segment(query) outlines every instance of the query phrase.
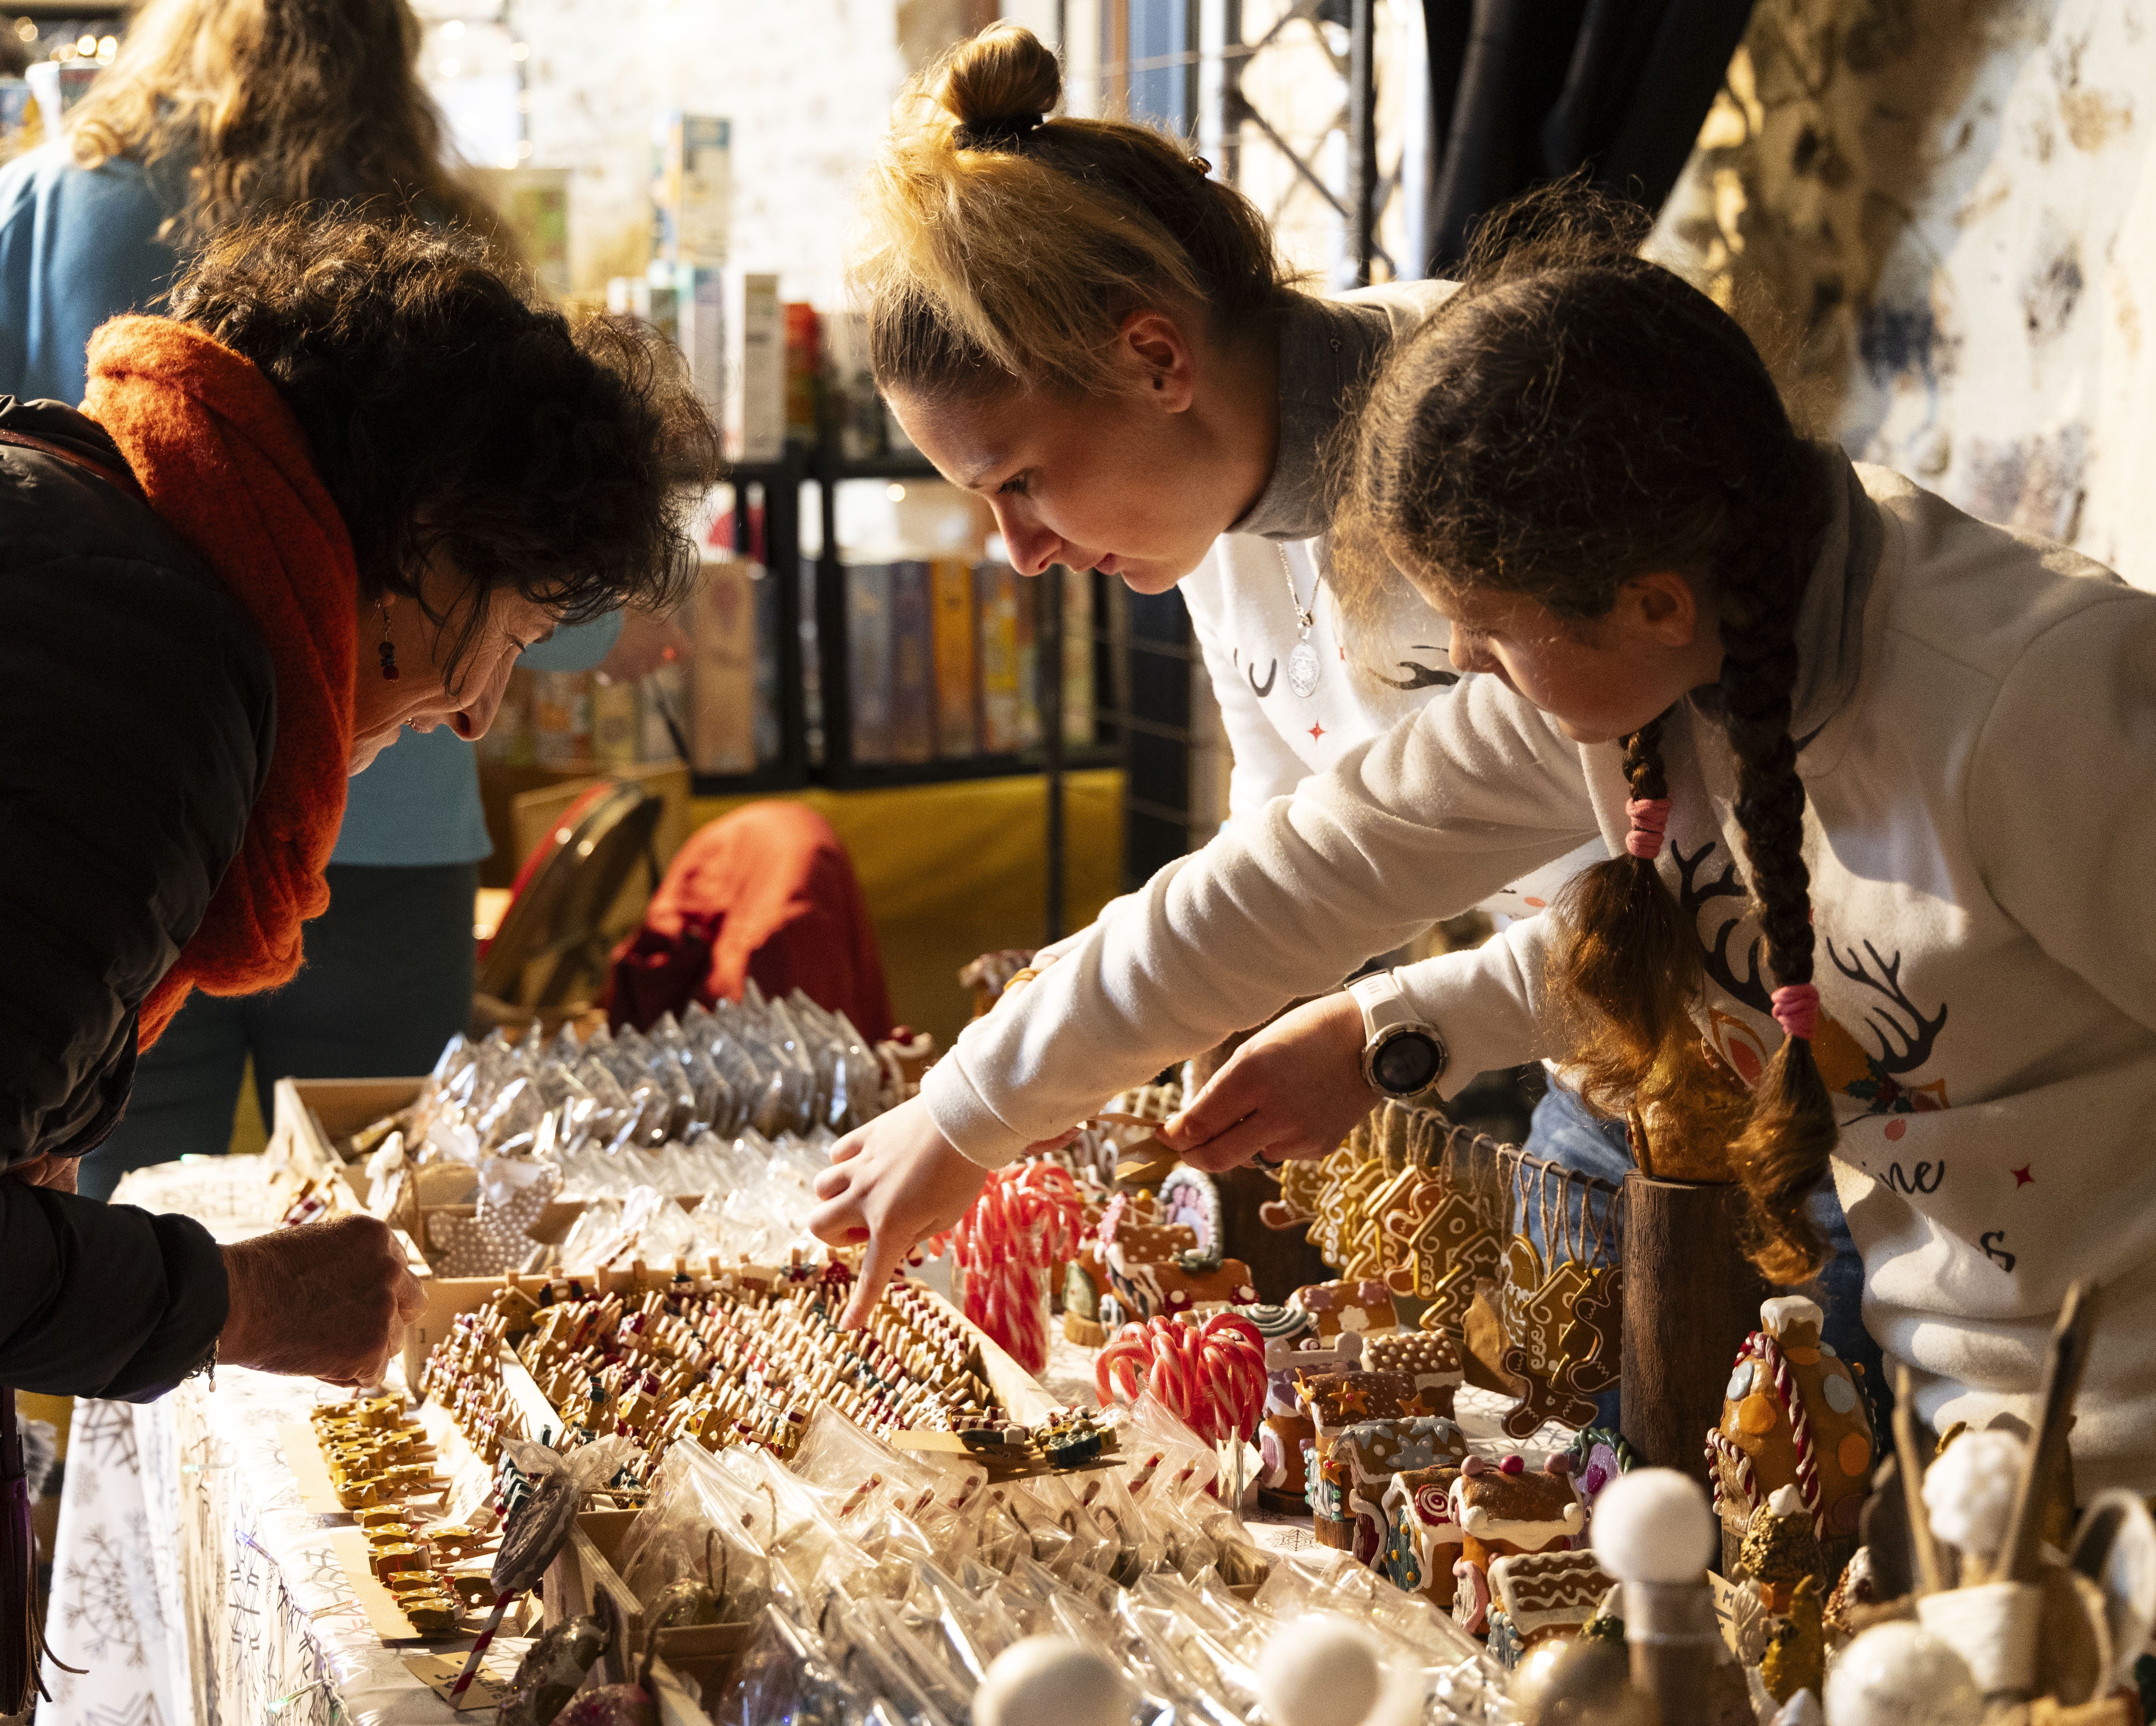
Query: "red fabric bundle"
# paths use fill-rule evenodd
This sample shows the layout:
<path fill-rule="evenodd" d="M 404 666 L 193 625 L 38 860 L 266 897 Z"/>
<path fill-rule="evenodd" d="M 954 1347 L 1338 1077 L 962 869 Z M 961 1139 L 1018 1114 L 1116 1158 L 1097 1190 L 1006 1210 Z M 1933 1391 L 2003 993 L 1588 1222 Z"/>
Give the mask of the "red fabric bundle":
<path fill-rule="evenodd" d="M 209 566 L 255 619 L 275 663 L 278 707 L 275 755 L 242 840 L 197 930 L 140 1009 L 139 1044 L 151 1045 L 195 985 L 217 996 L 249 994 L 288 982 L 301 963 L 301 925 L 327 907 L 326 866 L 342 820 L 352 732 L 357 584 L 355 556 L 342 519 L 316 473 L 305 434 L 272 384 L 254 365 L 193 327 L 167 320 L 126 316 L 105 324 L 90 338 L 86 412 L 115 439 L 155 511 Z"/>
<path fill-rule="evenodd" d="M 701 828 L 680 848 L 648 908 L 641 931 L 614 953 L 612 1018 L 649 1025 L 664 1009 L 679 1011 L 690 999 L 740 999 L 751 976 L 767 995 L 781 996 L 797 986 L 823 1008 L 840 1012 L 870 1041 L 884 1040 L 892 1029 L 889 999 L 875 937 L 844 845 L 823 817 L 801 804 L 774 800 L 748 804 Z"/>

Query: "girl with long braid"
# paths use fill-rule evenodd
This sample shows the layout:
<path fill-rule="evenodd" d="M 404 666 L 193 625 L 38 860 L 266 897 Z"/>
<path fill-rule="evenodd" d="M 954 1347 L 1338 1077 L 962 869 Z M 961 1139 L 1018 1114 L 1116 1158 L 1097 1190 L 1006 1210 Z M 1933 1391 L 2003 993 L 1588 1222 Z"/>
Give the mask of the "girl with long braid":
<path fill-rule="evenodd" d="M 2071 1440 L 2077 1487 L 2156 1487 L 2156 600 L 2069 550 L 1974 520 L 1904 478 L 1799 437 L 1751 343 L 1717 306 L 1561 201 L 1485 238 L 1460 291 L 1389 357 L 1347 440 L 1337 555 L 1358 608 L 1403 578 L 1449 619 L 1461 688 L 1158 876 L 1056 963 L 967 1030 L 914 1100 L 840 1142 L 819 1184 L 819 1235 L 870 1243 L 860 1308 L 914 1242 L 961 1213 L 989 1167 L 1024 1152 L 1135 1082 L 1599 831 L 1610 851 L 1556 909 L 1485 944 L 1390 973 L 1415 1030 L 1441 1045 L 1440 1092 L 1475 1071 L 1549 1055 L 1604 1108 L 1640 1108 L 1657 1147 L 1697 1139 L 1725 1151 L 1750 1200 L 1754 1261 L 1778 1283 L 1809 1278 L 1823 1254 L 1805 1200 L 1830 1174 L 1863 1261 L 1863 1318 L 1889 1356 L 1912 1367 L 1918 1415 L 1936 1429 L 2032 1410 L 2048 1335 L 2071 1282 L 2092 1277 L 2107 1292 Z M 1162 1137 L 1200 1167 L 1326 1153 L 1368 1108 L 1386 1070 L 1352 995 L 1297 1007 L 1245 1045 Z"/>

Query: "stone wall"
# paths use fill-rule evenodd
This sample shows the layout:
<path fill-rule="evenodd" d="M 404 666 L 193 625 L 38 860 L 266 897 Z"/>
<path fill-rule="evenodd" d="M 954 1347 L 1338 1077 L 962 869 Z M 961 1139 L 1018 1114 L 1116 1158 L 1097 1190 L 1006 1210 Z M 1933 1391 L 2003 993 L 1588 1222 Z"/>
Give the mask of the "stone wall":
<path fill-rule="evenodd" d="M 1860 457 L 1900 468 L 1978 515 L 2071 542 L 2144 586 L 2156 587 L 2156 549 L 2135 508 L 2156 476 L 2143 301 L 2156 299 L 2156 134 L 2143 93 L 2156 90 L 2156 35 L 2146 0 L 1760 0 L 1745 44 L 1655 239 L 1656 254 L 1699 280 L 1752 326 L 1808 422 Z"/>

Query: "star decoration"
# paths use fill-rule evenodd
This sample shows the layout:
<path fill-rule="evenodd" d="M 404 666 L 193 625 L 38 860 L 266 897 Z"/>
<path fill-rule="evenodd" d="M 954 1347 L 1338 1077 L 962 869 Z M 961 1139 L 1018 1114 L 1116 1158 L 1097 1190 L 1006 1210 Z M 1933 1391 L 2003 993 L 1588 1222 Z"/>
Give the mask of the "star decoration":
<path fill-rule="evenodd" d="M 2025 1165 L 2020 1168 L 2011 1171 L 2015 1179 L 2017 1189 L 2024 1185 L 2033 1184 L 2032 1165 Z"/>
<path fill-rule="evenodd" d="M 1314 741 L 1321 739 L 1325 733 L 1322 725 L 1314 722 L 1309 732 Z"/>

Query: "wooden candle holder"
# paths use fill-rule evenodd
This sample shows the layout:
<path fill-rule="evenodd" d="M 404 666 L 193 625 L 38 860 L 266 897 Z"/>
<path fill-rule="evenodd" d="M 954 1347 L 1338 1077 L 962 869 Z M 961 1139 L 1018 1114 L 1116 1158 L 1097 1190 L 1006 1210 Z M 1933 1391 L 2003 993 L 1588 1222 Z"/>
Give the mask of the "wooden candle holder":
<path fill-rule="evenodd" d="M 1760 1304 L 1771 1291 L 1739 1247 L 1738 1225 L 1744 1205 L 1740 1187 L 1656 1180 L 1635 1171 L 1626 1177 L 1624 1254 L 1621 1431 L 1649 1464 L 1675 1468 L 1709 1485 L 1703 1443 L 1721 1415 L 1722 1397 L 1738 1350 L 1758 1324 Z"/>

